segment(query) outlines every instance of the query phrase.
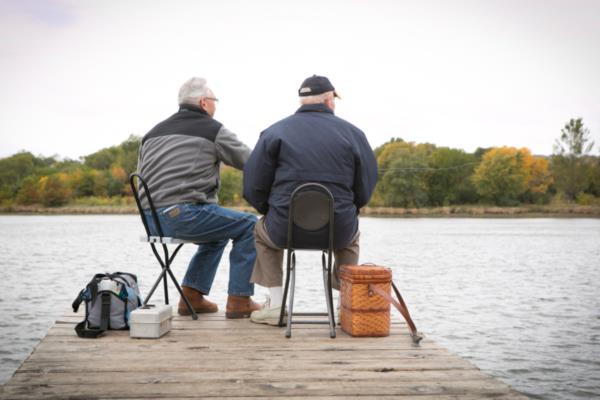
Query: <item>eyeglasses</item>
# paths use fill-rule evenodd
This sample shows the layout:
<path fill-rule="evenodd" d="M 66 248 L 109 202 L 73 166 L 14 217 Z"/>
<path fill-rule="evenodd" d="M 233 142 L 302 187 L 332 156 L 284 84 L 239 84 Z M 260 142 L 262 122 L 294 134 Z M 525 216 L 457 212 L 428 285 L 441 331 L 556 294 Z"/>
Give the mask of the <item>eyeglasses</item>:
<path fill-rule="evenodd" d="M 210 97 L 204 97 L 204 99 L 209 100 L 211 100 L 215 102 L 218 102 L 219 100 L 218 98 Z"/>

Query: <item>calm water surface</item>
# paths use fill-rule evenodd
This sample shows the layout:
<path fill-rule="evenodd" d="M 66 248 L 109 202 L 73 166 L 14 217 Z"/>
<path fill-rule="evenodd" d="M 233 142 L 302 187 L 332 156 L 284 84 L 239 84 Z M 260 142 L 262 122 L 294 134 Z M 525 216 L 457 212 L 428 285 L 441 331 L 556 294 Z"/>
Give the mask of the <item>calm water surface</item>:
<path fill-rule="evenodd" d="M 529 396 L 546 399 L 600 398 L 600 219 L 387 219 L 363 218 L 361 222 L 361 261 L 390 266 L 417 325 L 426 335 Z M 45 334 L 56 318 L 65 312 L 78 292 L 96 272 L 121 270 L 138 273 L 143 293 L 147 292 L 157 273 L 157 266 L 148 246 L 137 241 L 143 230 L 137 216 L 0 216 L 0 340 L 0 383 L 5 383 Z M 323 302 L 318 256 L 313 253 L 299 253 L 299 277 L 296 299 L 298 308 L 320 308 Z M 210 297 L 224 307 L 228 275 L 228 260 L 224 257 Z M 177 276 L 182 277 L 194 246 L 184 246 L 173 267 Z M 267 293 L 257 289 L 259 301 Z M 154 301 L 162 299 L 159 292 Z"/>

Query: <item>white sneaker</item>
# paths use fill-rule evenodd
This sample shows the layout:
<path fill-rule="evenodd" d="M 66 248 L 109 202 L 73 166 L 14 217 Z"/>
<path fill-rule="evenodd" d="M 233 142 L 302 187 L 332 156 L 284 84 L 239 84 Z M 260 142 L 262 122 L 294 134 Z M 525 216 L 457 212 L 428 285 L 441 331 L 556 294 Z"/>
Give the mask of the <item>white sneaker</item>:
<path fill-rule="evenodd" d="M 264 305 L 262 309 L 258 310 L 252 312 L 250 316 L 250 320 L 255 323 L 266 324 L 274 326 L 278 326 L 281 312 L 281 306 L 270 307 L 270 298 L 268 298 Z M 286 324 L 286 317 L 287 313 L 286 311 L 282 322 Z"/>

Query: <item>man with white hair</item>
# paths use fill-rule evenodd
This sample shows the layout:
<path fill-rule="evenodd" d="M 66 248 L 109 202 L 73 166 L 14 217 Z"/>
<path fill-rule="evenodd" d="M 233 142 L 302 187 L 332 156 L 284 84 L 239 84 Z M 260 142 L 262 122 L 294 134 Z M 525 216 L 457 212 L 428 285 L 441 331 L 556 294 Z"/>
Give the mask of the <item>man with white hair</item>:
<path fill-rule="evenodd" d="M 257 144 L 244 168 L 244 198 L 264 216 L 255 226 L 257 256 L 251 281 L 269 289 L 271 301 L 262 309 L 251 314 L 251 322 L 277 325 L 281 311 L 283 270 L 283 249 L 287 244 L 288 207 L 290 196 L 294 189 L 303 183 L 314 182 L 324 185 L 334 196 L 334 236 L 335 262 L 332 286 L 339 290 L 338 266 L 345 264 L 357 264 L 359 255 L 358 213 L 361 208 L 366 205 L 371 196 L 377 180 L 377 164 L 372 150 L 364 133 L 352 124 L 334 115 L 336 92 L 328 78 L 314 75 L 305 80 L 298 91 L 301 107 L 292 115 L 274 124 L 262 132 Z"/>
<path fill-rule="evenodd" d="M 230 239 L 233 243 L 230 258 L 230 267 L 226 318 L 247 318 L 251 312 L 260 308 L 250 297 L 254 292 L 254 285 L 249 281 L 256 255 L 253 232 L 257 218 L 253 215 L 218 206 L 218 192 L 220 184 L 220 163 L 224 163 L 238 169 L 242 169 L 250 154 L 249 148 L 219 122 L 213 118 L 218 100 L 207 85 L 206 79 L 194 77 L 185 82 L 179 91 L 179 111 L 157 125 L 143 137 L 139 153 L 138 170 L 147 183 L 165 235 L 199 242 L 197 251 L 190 261 L 182 285 L 183 292 L 197 313 L 217 312 L 218 306 L 203 297 L 209 294 L 223 251 Z M 181 298 L 178 308 L 179 315 L 190 315 L 189 309 Z M 141 191 L 142 203 L 145 209 L 149 207 L 143 191 Z M 152 217 L 148 218 L 151 231 L 155 230 Z"/>

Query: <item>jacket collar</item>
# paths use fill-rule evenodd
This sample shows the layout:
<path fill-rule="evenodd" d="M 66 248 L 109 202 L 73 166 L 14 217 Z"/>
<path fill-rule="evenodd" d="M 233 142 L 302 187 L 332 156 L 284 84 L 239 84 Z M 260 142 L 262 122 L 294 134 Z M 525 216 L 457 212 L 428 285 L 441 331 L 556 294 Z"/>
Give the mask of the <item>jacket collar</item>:
<path fill-rule="evenodd" d="M 209 116 L 207 112 L 205 110 L 198 106 L 190 104 L 181 104 L 179 107 L 179 111 L 189 111 L 198 112 L 207 116 Z"/>
<path fill-rule="evenodd" d="M 307 112 L 323 112 L 331 114 L 334 114 L 334 111 L 322 103 L 318 104 L 314 104 L 302 105 L 296 112 L 296 113 Z"/>

